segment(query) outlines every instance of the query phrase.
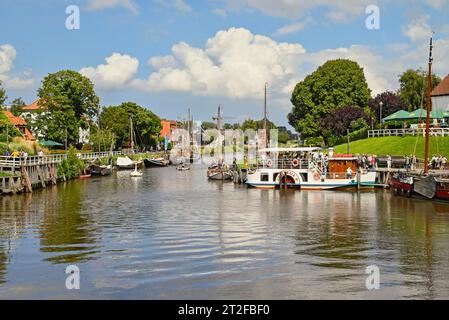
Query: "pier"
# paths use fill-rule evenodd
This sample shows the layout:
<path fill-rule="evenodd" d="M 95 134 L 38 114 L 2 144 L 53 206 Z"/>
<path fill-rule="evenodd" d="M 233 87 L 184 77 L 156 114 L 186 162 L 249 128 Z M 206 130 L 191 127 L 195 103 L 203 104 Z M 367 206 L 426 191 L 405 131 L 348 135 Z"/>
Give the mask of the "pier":
<path fill-rule="evenodd" d="M 65 177 L 60 177 L 58 173 L 58 166 L 63 160 L 67 158 L 67 154 L 55 154 L 53 155 L 18 157 L 14 157 L 0 156 L 0 194 L 13 194 L 22 192 L 31 193 L 33 189 L 44 188 L 50 185 L 54 185 L 60 180 L 65 180 Z M 122 152 L 96 152 L 94 153 L 77 153 L 78 158 L 84 161 L 90 161 L 105 158 L 112 156 L 122 155 Z"/>

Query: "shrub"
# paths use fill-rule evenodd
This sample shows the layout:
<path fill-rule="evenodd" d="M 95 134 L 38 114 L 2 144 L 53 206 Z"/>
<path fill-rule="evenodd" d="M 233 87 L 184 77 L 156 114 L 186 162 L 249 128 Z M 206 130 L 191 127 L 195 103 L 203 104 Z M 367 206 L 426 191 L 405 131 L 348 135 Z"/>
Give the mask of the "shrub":
<path fill-rule="evenodd" d="M 80 159 L 78 158 L 77 154 L 77 150 L 72 146 L 68 149 L 67 158 L 65 159 L 59 164 L 58 169 L 58 175 L 60 176 L 64 174 L 65 178 L 69 180 L 78 177 L 80 174 L 84 169 L 84 162 Z"/>

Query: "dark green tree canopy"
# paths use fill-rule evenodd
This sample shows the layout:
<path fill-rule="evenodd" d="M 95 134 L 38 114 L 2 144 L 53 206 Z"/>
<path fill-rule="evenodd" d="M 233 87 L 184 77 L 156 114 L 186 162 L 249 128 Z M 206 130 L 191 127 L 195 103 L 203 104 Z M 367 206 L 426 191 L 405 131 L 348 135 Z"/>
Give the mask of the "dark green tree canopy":
<path fill-rule="evenodd" d="M 314 72 L 296 85 L 292 95 L 291 101 L 294 107 L 288 116 L 289 123 L 298 131 L 302 133 L 303 137 L 310 137 L 322 135 L 320 121 L 331 113 L 330 112 L 336 108 L 352 105 L 363 108 L 367 106 L 371 93 L 366 80 L 363 69 L 356 62 L 344 59 L 333 60 L 328 61 Z"/>
<path fill-rule="evenodd" d="M 421 101 L 423 101 L 423 105 L 426 105 L 428 82 L 427 77 L 428 73 L 419 70 L 415 70 L 409 69 L 399 76 L 400 87 L 398 91 L 399 96 L 406 102 L 409 111 L 413 111 L 421 106 Z M 441 81 L 441 78 L 435 75 L 432 75 L 432 89 L 436 87 Z"/>
<path fill-rule="evenodd" d="M 380 118 L 380 103 L 383 102 L 382 109 L 382 119 L 400 110 L 408 110 L 408 104 L 398 95 L 392 92 L 387 91 L 377 95 L 374 99 L 369 100 L 369 106 L 374 116 L 373 118 L 378 122 Z"/>
<path fill-rule="evenodd" d="M 75 71 L 66 70 L 47 75 L 42 82 L 42 87 L 38 90 L 39 104 L 46 108 L 47 112 L 43 112 L 40 116 L 45 117 L 46 129 L 45 134 L 47 138 L 61 142 L 64 141 L 67 133 L 68 143 L 77 143 L 79 136 L 79 128 L 87 128 L 89 124 L 97 113 L 99 108 L 99 99 L 95 92 L 93 84 L 88 78 Z"/>
<path fill-rule="evenodd" d="M 152 139 L 153 136 L 157 136 L 160 132 L 162 128 L 161 122 L 159 117 L 149 110 L 132 102 L 126 102 L 116 106 L 112 106 L 104 108 L 100 117 L 100 127 L 107 129 L 114 133 L 119 144 L 127 143 L 130 139 L 130 118 L 132 118 L 134 127 L 137 132 L 138 143 L 141 143 L 145 145 L 149 145 L 154 143 L 155 139 Z"/>

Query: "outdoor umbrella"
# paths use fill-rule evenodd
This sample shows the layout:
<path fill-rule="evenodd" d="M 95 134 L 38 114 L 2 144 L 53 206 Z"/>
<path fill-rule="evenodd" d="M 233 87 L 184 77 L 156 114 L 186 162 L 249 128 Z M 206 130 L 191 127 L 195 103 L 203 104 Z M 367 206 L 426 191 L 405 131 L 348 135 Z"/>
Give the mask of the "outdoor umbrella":
<path fill-rule="evenodd" d="M 63 144 L 50 140 L 43 140 L 45 141 L 41 141 L 38 143 L 42 146 L 47 147 L 51 147 L 64 146 Z"/>
<path fill-rule="evenodd" d="M 409 114 L 409 119 L 426 119 L 427 115 L 427 111 L 424 109 L 418 109 Z M 440 110 L 433 110 L 435 111 L 431 111 L 430 118 L 433 119 L 443 119 L 444 117 L 444 112 Z"/>
<path fill-rule="evenodd" d="M 383 121 L 388 121 L 401 120 L 405 120 L 409 119 L 409 112 L 402 110 L 401 110 L 394 113 L 383 119 Z"/>

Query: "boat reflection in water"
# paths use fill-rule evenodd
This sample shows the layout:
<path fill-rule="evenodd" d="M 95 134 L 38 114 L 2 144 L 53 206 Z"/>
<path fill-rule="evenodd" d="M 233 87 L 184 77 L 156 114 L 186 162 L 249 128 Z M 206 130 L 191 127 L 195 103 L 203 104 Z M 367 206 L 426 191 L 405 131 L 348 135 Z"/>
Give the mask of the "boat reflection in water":
<path fill-rule="evenodd" d="M 365 298 L 449 298 L 449 277 L 447 270 L 449 255 L 449 205 L 393 196 L 388 192 L 351 192 L 276 190 L 259 190 L 227 183 L 204 183 L 206 169 L 193 165 L 191 170 L 181 174 L 174 170 L 147 169 L 148 173 L 140 179 L 132 179 L 127 172 L 118 172 L 108 177 L 73 181 L 23 196 L 1 196 L 0 201 L 0 298 L 72 298 L 74 293 L 65 289 L 65 268 L 72 263 L 81 269 L 82 290 L 76 293 L 76 298 L 235 299 Z M 365 268 L 376 264 L 381 270 L 381 291 L 367 291 Z"/>

